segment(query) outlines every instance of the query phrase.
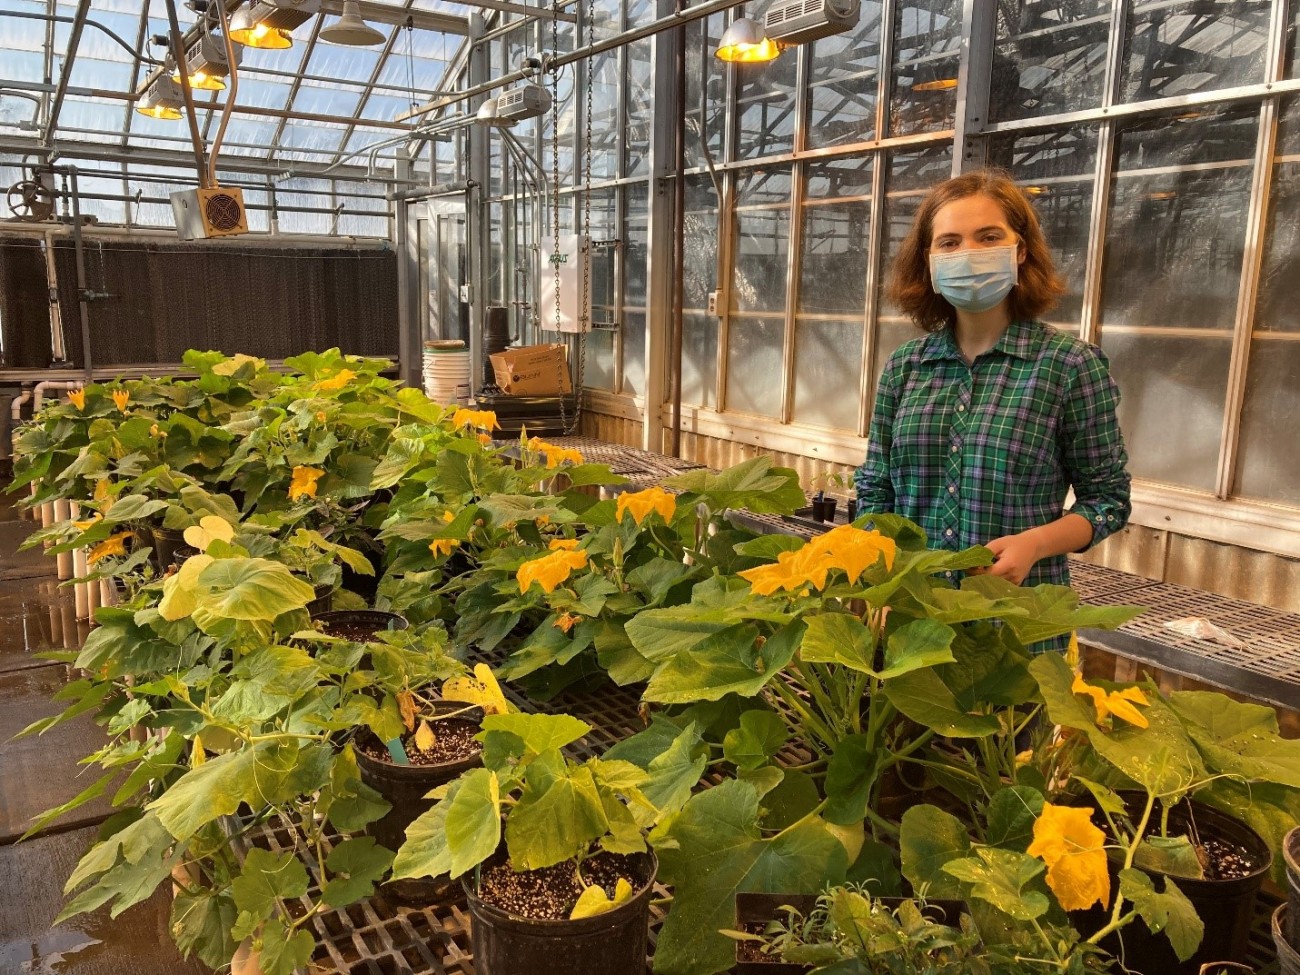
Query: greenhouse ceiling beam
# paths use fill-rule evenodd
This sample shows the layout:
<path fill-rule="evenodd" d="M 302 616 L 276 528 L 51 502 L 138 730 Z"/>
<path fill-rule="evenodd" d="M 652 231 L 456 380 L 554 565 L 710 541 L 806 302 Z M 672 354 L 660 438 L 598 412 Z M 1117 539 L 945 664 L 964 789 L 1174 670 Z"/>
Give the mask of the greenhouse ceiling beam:
<path fill-rule="evenodd" d="M 48 145 L 56 127 L 62 104 L 67 92 L 80 40 L 90 8 L 91 0 L 79 0 L 72 27 L 58 83 L 42 135 L 42 141 Z"/>
<path fill-rule="evenodd" d="M 342 124 L 350 124 L 354 116 L 337 116 L 312 113 L 305 113 L 235 104 L 232 111 L 236 114 Z M 135 102 L 139 96 L 131 93 L 99 89 L 89 89 L 70 86 L 67 93 L 83 97 Z M 54 87 L 33 82 L 6 81 L 5 87 L 34 92 L 47 91 Z M 366 120 L 364 125 L 401 131 L 410 131 L 412 127 L 398 122 L 389 122 L 378 120 Z M 200 111 L 222 111 L 225 103 L 213 102 L 198 106 Z"/>
<path fill-rule="evenodd" d="M 23 155 L 64 155 L 86 160 L 176 168 L 190 172 L 194 169 L 193 154 L 185 151 L 138 147 L 123 147 L 112 143 L 94 142 L 65 142 L 56 147 L 42 145 L 35 138 L 0 137 L 0 153 Z M 393 184 L 409 182 L 384 175 L 369 175 L 364 168 L 353 166 L 329 168 L 322 163 L 301 162 L 273 164 L 256 157 L 222 155 L 219 167 L 222 171 L 284 177 L 315 178 Z M 125 177 L 130 178 L 129 168 Z"/>
<path fill-rule="evenodd" d="M 745 0 L 708 0 L 700 5 L 679 11 L 618 35 L 555 57 L 549 63 L 550 68 L 555 69 L 679 26 L 740 5 Z M 489 81 L 470 87 L 451 96 L 438 98 L 398 117 L 398 122 L 408 120 L 533 76 L 532 71 L 515 71 Z"/>
<path fill-rule="evenodd" d="M 302 74 L 309 65 L 317 44 L 324 20 L 323 16 L 315 18 L 310 37 L 304 47 L 298 72 L 291 83 L 285 102 L 285 109 L 291 111 L 302 84 Z M 281 143 L 289 121 L 287 117 L 279 121 L 268 152 L 268 160 L 274 159 L 281 148 Z M 210 114 L 209 121 L 214 116 Z"/>
<path fill-rule="evenodd" d="M 557 8 L 561 8 L 568 5 L 564 3 L 556 4 L 550 9 L 540 6 L 529 6 L 504 0 L 463 0 L 467 6 L 507 13 L 516 13 L 528 19 L 542 19 L 546 20 L 557 19 L 563 22 L 577 22 L 577 15 Z"/>

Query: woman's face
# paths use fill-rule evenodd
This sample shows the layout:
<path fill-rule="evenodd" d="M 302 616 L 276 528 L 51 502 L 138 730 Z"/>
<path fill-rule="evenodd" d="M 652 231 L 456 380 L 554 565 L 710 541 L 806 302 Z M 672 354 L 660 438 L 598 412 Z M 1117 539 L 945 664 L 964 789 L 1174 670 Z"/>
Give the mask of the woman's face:
<path fill-rule="evenodd" d="M 1000 204 L 988 196 L 977 194 L 949 202 L 938 209 L 933 217 L 930 247 L 931 254 L 941 255 L 976 248 L 1004 247 L 1019 243 L 1018 237 L 1010 227 Z M 1017 247 L 1017 262 L 1023 262 L 1025 256 L 1023 247 Z"/>

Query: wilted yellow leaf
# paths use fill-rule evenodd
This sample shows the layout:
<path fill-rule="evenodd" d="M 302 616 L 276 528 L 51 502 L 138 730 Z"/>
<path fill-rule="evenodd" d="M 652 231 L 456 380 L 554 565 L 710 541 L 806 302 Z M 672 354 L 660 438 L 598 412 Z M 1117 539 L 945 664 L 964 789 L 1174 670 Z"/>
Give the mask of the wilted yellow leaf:
<path fill-rule="evenodd" d="M 1098 902 L 1105 908 L 1109 903 L 1110 881 L 1105 850 L 1106 834 L 1091 822 L 1092 810 L 1085 808 L 1060 806 L 1046 803 L 1033 828 L 1034 839 L 1026 852 L 1041 859 L 1048 865 L 1046 882 L 1065 910 L 1083 910 Z"/>
<path fill-rule="evenodd" d="M 609 899 L 602 887 L 595 885 L 587 886 L 572 909 L 569 919 L 578 919 L 598 915 L 612 910 L 632 897 L 633 890 L 629 882 L 623 878 L 619 878 L 616 885 L 614 897 Z"/>
<path fill-rule="evenodd" d="M 482 708 L 485 714 L 504 714 L 510 712 L 510 707 L 495 677 L 487 665 L 480 663 L 474 667 L 474 677 L 457 677 L 448 679 L 442 686 L 441 696 L 445 700 L 471 704 Z"/>
<path fill-rule="evenodd" d="M 428 721 L 421 721 L 414 737 L 415 744 L 418 749 L 423 752 L 430 752 L 434 747 L 437 740 L 436 736 L 430 727 Z"/>
<path fill-rule="evenodd" d="M 204 552 L 214 540 L 229 542 L 233 541 L 235 534 L 234 528 L 223 518 L 213 515 L 203 516 L 198 525 L 186 528 L 183 533 L 183 538 L 187 545 Z"/>
<path fill-rule="evenodd" d="M 416 726 L 416 721 L 418 714 L 417 707 L 414 696 L 409 690 L 402 690 L 395 695 L 399 710 L 404 724 L 408 731 L 414 730 Z"/>

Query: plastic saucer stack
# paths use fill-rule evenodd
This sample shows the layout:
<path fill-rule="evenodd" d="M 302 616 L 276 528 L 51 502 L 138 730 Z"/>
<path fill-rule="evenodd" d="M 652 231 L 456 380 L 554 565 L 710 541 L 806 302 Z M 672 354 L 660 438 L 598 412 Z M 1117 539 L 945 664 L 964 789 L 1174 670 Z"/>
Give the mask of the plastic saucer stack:
<path fill-rule="evenodd" d="M 423 376 L 426 395 L 439 404 L 457 404 L 464 405 L 468 403 L 470 386 L 470 365 L 469 352 L 462 340 L 434 340 L 424 342 L 423 357 Z"/>

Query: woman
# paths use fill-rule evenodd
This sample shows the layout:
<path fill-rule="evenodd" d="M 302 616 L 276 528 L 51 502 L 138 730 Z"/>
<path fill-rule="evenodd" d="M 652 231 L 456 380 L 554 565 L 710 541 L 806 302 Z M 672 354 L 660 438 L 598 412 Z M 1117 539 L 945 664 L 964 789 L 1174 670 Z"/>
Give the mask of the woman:
<path fill-rule="evenodd" d="M 895 261 L 889 286 L 890 296 L 927 335 L 904 343 L 887 361 L 877 392 L 866 461 L 855 473 L 860 512 L 894 512 L 922 525 L 934 546 L 954 550 L 982 543 L 995 553 L 990 572 L 1016 584 L 1069 583 L 1066 553 L 1084 550 L 1126 525 L 1131 509 L 1127 457 L 1115 413 L 1119 394 L 1101 350 L 1037 321 L 1064 291 L 1030 202 L 1005 173 L 983 169 L 943 182 L 927 195 Z M 1036 651 L 1066 644 L 1062 640 L 1033 646 Z M 1076 498 L 1067 512 L 1063 504 L 1071 487 Z"/>

